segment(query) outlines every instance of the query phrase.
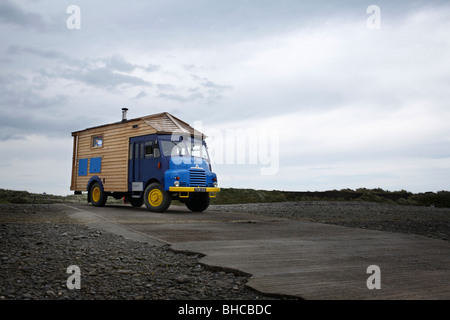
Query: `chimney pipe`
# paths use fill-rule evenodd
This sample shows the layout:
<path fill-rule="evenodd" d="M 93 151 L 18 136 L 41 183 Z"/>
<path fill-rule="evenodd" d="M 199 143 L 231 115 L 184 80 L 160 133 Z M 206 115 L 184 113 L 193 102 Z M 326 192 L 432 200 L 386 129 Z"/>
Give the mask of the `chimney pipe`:
<path fill-rule="evenodd" d="M 127 114 L 128 108 L 122 108 L 122 122 L 128 121 L 127 120 Z"/>

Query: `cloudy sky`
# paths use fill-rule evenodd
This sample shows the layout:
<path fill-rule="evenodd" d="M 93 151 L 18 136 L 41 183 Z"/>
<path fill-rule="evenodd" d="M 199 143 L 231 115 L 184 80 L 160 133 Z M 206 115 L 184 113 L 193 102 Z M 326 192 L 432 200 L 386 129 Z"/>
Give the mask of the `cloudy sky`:
<path fill-rule="evenodd" d="M 450 190 L 450 3 L 446 1 L 387 1 L 213 0 L 105 1 L 1 0 L 0 5 L 0 188 L 69 195 L 72 154 L 72 131 L 121 120 L 121 107 L 129 107 L 129 119 L 165 111 L 199 128 L 207 135 L 214 166 L 221 186 L 306 191 L 367 187 L 416 192 Z M 370 5 L 378 5 L 379 13 L 367 10 Z M 80 10 L 79 16 L 68 7 L 75 4 Z"/>

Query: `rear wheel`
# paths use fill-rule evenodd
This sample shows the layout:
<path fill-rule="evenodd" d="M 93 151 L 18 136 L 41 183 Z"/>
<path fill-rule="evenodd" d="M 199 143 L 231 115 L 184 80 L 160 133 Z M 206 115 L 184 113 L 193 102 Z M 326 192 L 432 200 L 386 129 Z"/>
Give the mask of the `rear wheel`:
<path fill-rule="evenodd" d="M 105 206 L 107 198 L 107 196 L 103 189 L 103 188 L 100 183 L 96 182 L 92 184 L 90 191 L 90 201 L 92 205 L 97 207 L 101 207 Z"/>
<path fill-rule="evenodd" d="M 188 209 L 194 212 L 202 212 L 208 208 L 210 204 L 210 200 L 209 193 L 201 193 L 197 194 L 191 194 L 189 198 L 187 200 L 185 204 Z"/>
<path fill-rule="evenodd" d="M 144 196 L 144 202 L 146 206 L 150 211 L 155 212 L 162 212 L 166 211 L 169 207 L 171 203 L 171 194 L 163 189 L 163 187 L 158 183 L 152 183 L 145 189 Z"/>

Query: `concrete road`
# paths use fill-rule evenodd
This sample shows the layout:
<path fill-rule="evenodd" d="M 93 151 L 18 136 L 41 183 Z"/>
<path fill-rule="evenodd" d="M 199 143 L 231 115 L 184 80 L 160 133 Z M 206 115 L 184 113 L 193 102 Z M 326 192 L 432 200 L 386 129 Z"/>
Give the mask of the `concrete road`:
<path fill-rule="evenodd" d="M 258 216 L 243 212 L 239 213 L 212 211 L 193 213 L 183 207 L 171 206 L 167 212 L 162 214 L 152 213 L 145 209 L 119 205 L 111 205 L 101 208 L 84 205 L 71 205 L 65 207 L 69 215 L 91 226 L 120 234 L 127 238 L 159 245 L 169 243 L 174 250 L 194 252 L 204 255 L 199 262 L 211 266 L 240 272 L 252 275 L 248 286 L 262 293 L 299 297 L 305 299 L 357 299 L 450 299 L 450 242 L 418 236 L 384 232 L 269 217 Z"/>

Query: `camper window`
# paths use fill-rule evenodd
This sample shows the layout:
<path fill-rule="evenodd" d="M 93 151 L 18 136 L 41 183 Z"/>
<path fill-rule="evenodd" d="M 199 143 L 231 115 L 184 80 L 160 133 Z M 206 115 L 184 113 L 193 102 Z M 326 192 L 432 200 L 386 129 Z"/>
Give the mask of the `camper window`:
<path fill-rule="evenodd" d="M 99 136 L 93 136 L 92 139 L 92 147 L 94 148 L 98 147 L 102 147 L 103 145 L 103 136 L 101 135 L 97 135 Z"/>

